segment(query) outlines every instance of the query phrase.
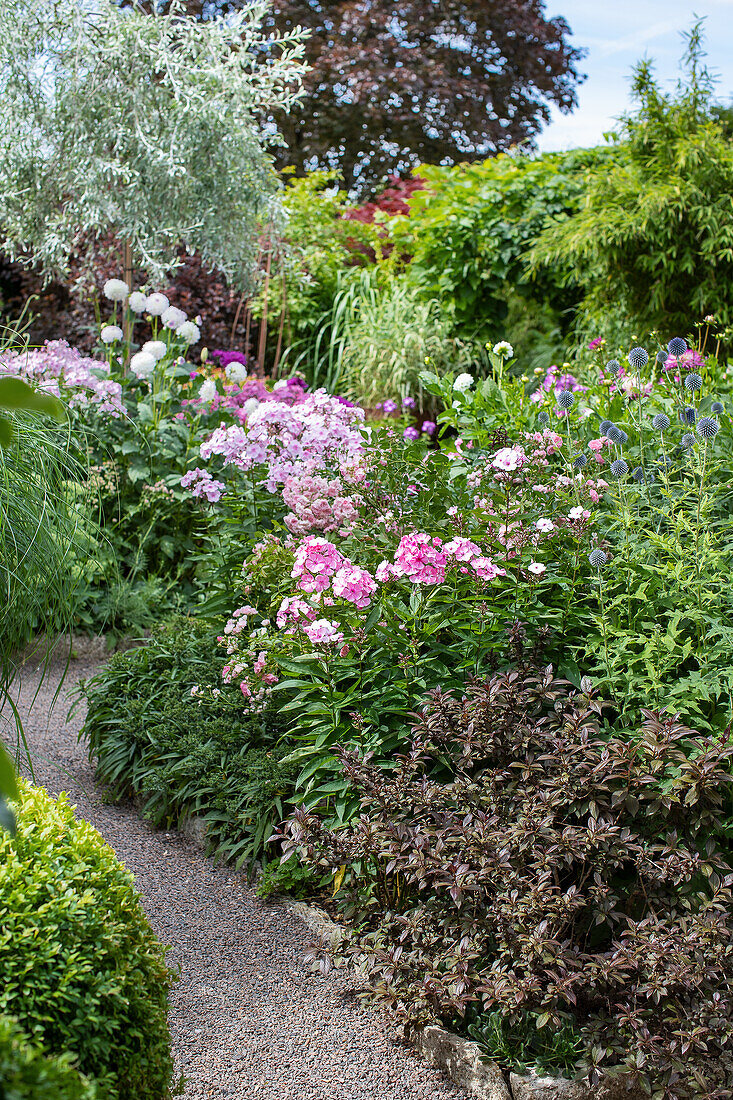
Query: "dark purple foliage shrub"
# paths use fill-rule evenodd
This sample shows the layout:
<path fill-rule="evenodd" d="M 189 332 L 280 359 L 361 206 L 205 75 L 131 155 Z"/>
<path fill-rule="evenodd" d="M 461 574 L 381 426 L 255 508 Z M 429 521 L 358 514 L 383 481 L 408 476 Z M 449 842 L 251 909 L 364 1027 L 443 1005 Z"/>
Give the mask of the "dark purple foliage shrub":
<path fill-rule="evenodd" d="M 297 849 L 305 863 L 329 868 L 345 882 L 338 893 L 352 926 L 340 954 L 356 963 L 369 990 L 409 1020 L 437 1019 L 449 1023 L 467 1012 L 501 1012 L 508 1026 L 574 1027 L 585 1049 L 576 1070 L 594 1082 L 611 1067 L 632 1069 L 657 1097 L 730 1097 L 733 1033 L 733 938 L 731 868 L 720 839 L 720 823 L 730 817 L 732 749 L 729 734 L 703 741 L 672 717 L 646 711 L 640 732 L 608 740 L 599 730 L 600 703 L 590 695 L 576 693 L 551 670 L 526 668 L 470 683 L 463 699 L 435 690 L 413 731 L 409 751 L 388 768 L 352 751 L 340 751 L 343 770 L 361 800 L 361 815 L 342 828 L 330 828 L 315 814 L 298 809 L 283 829 L 285 850 Z"/>

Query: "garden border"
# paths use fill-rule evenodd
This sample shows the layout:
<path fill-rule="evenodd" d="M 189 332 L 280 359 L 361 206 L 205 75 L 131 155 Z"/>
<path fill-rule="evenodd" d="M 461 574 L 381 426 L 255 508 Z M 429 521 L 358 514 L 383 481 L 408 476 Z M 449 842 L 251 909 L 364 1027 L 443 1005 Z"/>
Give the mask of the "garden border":
<path fill-rule="evenodd" d="M 521 1076 L 512 1072 L 507 1076 L 497 1064 L 484 1061 L 479 1045 L 437 1025 L 429 1024 L 406 1029 L 406 1039 L 432 1067 L 440 1070 L 455 1084 L 463 1089 L 474 1100 L 648 1100 L 645 1092 L 624 1076 L 605 1077 L 597 1086 L 590 1087 L 578 1082 L 559 1077 Z M 343 929 L 319 906 L 277 894 L 273 899 L 295 915 L 324 942 L 334 945 L 341 939 Z M 201 851 L 205 849 L 206 824 L 202 817 L 192 816 L 180 822 L 178 832 Z"/>

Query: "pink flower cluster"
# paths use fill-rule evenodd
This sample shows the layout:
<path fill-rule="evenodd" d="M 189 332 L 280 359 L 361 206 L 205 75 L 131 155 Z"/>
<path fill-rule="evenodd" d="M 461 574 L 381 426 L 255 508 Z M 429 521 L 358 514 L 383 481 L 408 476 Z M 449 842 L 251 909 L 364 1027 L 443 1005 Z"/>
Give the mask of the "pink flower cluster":
<path fill-rule="evenodd" d="M 689 349 L 679 356 L 669 355 L 666 360 L 662 368 L 663 372 L 678 371 L 681 369 L 690 370 L 699 370 L 705 365 L 704 360 L 700 353 L 694 349 Z"/>
<path fill-rule="evenodd" d="M 0 355 L 0 375 L 11 375 L 36 385 L 40 389 L 65 399 L 71 407 L 92 406 L 96 411 L 117 418 L 125 413 L 121 385 L 108 377 L 110 369 L 107 363 L 84 356 L 64 340 L 46 341 L 44 348 L 23 352 L 6 352 Z"/>
<path fill-rule="evenodd" d="M 425 533 L 413 533 L 402 537 L 394 556 L 394 563 L 382 561 L 376 571 L 376 579 L 384 584 L 391 577 L 406 578 L 413 584 L 437 585 L 445 581 L 447 568 L 452 561 L 458 563 L 459 572 L 466 573 L 470 568 L 478 579 L 489 581 L 506 574 L 504 570 L 494 564 L 472 540 L 458 535 L 445 545 L 439 537 L 432 537 Z"/>
<path fill-rule="evenodd" d="M 222 482 L 212 478 L 211 474 L 205 469 L 197 467 L 184 475 L 181 479 L 181 487 L 190 488 L 193 496 L 198 497 L 205 496 L 210 503 L 217 503 L 225 490 L 225 486 Z"/>
<path fill-rule="evenodd" d="M 246 425 L 221 426 L 201 445 L 200 454 L 205 461 L 215 455 L 222 456 L 225 465 L 234 465 L 246 472 L 258 466 L 265 467 L 264 486 L 273 494 L 292 476 L 304 476 L 338 469 L 341 463 L 353 461 L 362 454 L 364 445 L 361 427 L 364 420 L 364 409 L 349 406 L 321 390 L 307 396 L 301 403 L 291 406 L 278 402 L 262 402 L 247 416 Z"/>
<path fill-rule="evenodd" d="M 283 501 L 292 510 L 284 517 L 284 523 L 293 534 L 302 535 L 317 531 L 326 533 L 337 532 L 344 537 L 349 534 L 358 515 L 358 498 L 345 494 L 341 480 L 337 478 L 331 479 L 318 475 L 299 475 L 293 474 L 286 479 L 282 491 Z"/>
<path fill-rule="evenodd" d="M 370 572 L 354 565 L 328 540 L 316 537 L 309 537 L 304 540 L 297 549 L 291 575 L 297 581 L 300 590 L 309 593 L 322 593 L 331 588 L 335 597 L 343 599 L 361 609 L 370 605 L 372 596 L 377 586 Z"/>

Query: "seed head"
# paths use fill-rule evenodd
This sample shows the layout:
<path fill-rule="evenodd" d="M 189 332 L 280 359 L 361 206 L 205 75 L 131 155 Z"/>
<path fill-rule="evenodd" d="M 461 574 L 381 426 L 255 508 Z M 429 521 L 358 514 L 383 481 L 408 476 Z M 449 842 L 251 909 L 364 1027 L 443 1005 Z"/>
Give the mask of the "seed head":
<path fill-rule="evenodd" d="M 671 423 L 669 417 L 663 413 L 657 413 L 652 420 L 652 424 L 655 430 L 662 432 L 668 429 Z"/>
<path fill-rule="evenodd" d="M 611 359 L 606 365 L 606 369 L 613 377 L 617 377 L 620 373 L 621 368 L 621 364 L 615 359 Z"/>
<path fill-rule="evenodd" d="M 688 350 L 687 342 L 683 339 L 679 337 L 673 337 L 669 342 L 667 346 L 669 354 L 676 357 L 680 356 Z"/>
<path fill-rule="evenodd" d="M 588 557 L 589 562 L 592 566 L 600 569 L 608 560 L 605 552 L 596 546 L 590 553 Z"/>
<path fill-rule="evenodd" d="M 703 381 L 701 376 L 694 372 L 687 375 L 684 381 L 685 388 L 693 392 L 699 391 L 701 389 Z"/>
<path fill-rule="evenodd" d="M 611 474 L 616 478 L 623 478 L 629 471 L 629 467 L 624 459 L 619 458 L 611 464 L 610 469 Z"/>
<path fill-rule="evenodd" d="M 697 427 L 697 431 L 701 438 L 708 439 L 714 438 L 718 433 L 720 426 L 717 420 L 713 417 L 702 417 L 698 422 Z"/>
<path fill-rule="evenodd" d="M 647 351 L 641 347 L 634 347 L 628 354 L 627 358 L 630 365 L 636 369 L 642 368 L 648 363 L 649 357 Z"/>

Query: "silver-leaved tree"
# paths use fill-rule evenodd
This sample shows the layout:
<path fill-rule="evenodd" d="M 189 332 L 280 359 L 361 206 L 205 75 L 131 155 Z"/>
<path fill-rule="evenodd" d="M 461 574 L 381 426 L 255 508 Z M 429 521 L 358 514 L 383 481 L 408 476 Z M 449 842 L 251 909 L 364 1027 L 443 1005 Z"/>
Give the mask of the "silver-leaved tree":
<path fill-rule="evenodd" d="M 235 286 L 246 288 L 253 271 L 258 223 L 271 220 L 278 207 L 278 184 L 258 119 L 275 108 L 287 108 L 298 98 L 303 71 L 300 29 L 284 36 L 264 36 L 260 25 L 267 4 L 256 2 L 236 13 L 200 22 L 186 16 L 183 4 L 175 0 L 160 15 L 118 6 L 110 0 L 2 0 L 0 14 L 0 246 L 12 257 L 40 264 L 47 274 L 64 277 L 70 254 L 84 242 L 112 232 L 153 279 L 173 269 L 179 246 L 198 250 L 206 262 L 223 270 Z"/>

